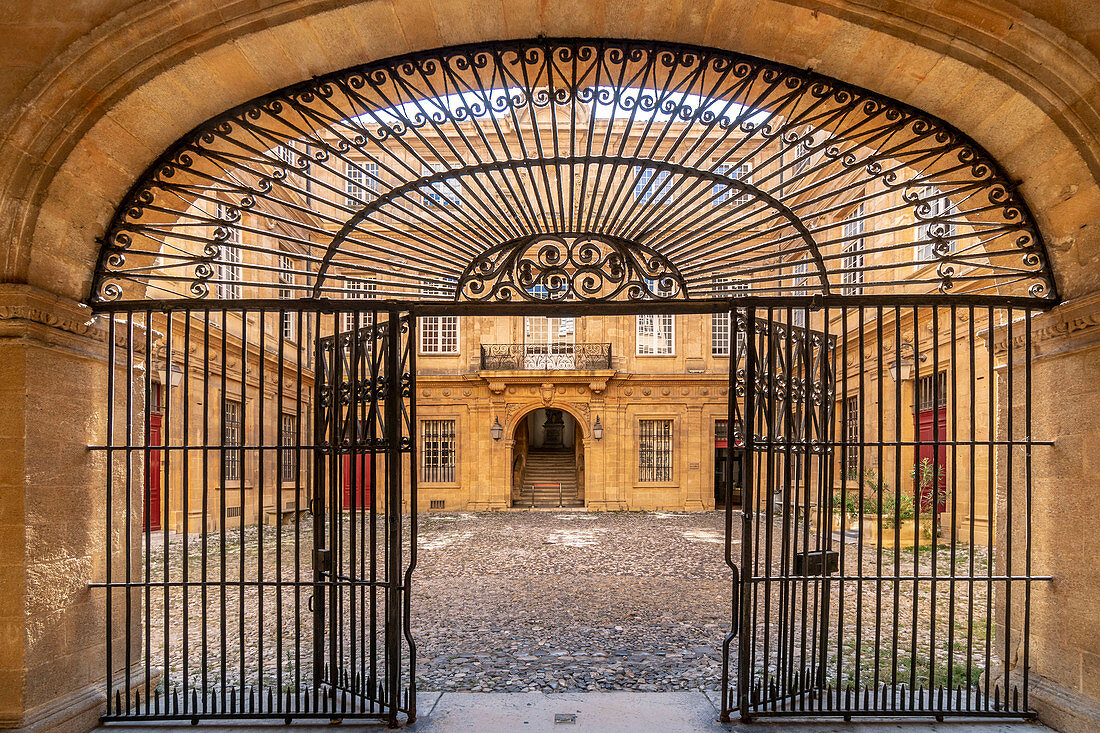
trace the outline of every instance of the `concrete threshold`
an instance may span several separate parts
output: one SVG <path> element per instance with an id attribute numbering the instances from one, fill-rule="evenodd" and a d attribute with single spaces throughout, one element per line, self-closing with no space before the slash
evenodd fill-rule
<path id="1" fill-rule="evenodd" d="M 846 723 L 841 720 L 766 720 L 749 724 L 738 722 L 723 724 L 718 721 L 717 693 L 691 692 L 629 692 L 525 693 L 421 692 L 418 696 L 419 718 L 405 730 L 417 733 L 596 733 L 667 733 L 721 731 L 743 733 L 823 733 L 895 731 L 899 733 L 1049 733 L 1049 728 L 1033 722 L 963 720 L 938 723 L 922 719 L 876 719 Z M 193 727 L 186 724 L 102 725 L 101 731 L 145 730 L 201 733 L 286 730 L 295 733 L 335 733 L 340 730 L 385 731 L 386 725 L 347 721 L 338 725 L 311 723 L 236 723 L 212 722 Z"/>

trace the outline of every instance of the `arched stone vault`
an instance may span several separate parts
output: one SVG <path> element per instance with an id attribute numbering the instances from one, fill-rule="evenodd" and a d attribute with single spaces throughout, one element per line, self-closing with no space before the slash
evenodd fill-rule
<path id="1" fill-rule="evenodd" d="M 199 122 L 228 107 L 306 77 L 372 59 L 444 45 L 543 34 L 632 37 L 689 42 L 753 54 L 832 75 L 922 108 L 957 125 L 989 150 L 1018 179 L 1046 237 L 1061 294 L 1070 298 L 1093 291 L 1100 283 L 1095 265 L 1100 253 L 1100 236 L 1091 220 L 1100 200 L 1094 173 L 1100 170 L 1100 124 L 1092 103 L 1100 74 L 1095 56 L 1053 26 L 1006 2 L 957 3 L 931 13 L 916 3 L 897 4 L 887 11 L 838 2 L 683 2 L 676 8 L 640 5 L 624 10 L 599 2 L 538 4 L 529 0 L 419 3 L 408 0 L 377 1 L 346 6 L 323 0 L 299 0 L 265 8 L 177 9 L 150 2 L 124 8 L 54 56 L 14 103 L 0 154 L 6 249 L 2 278 L 23 281 L 77 300 L 87 299 L 99 236 L 126 188 L 163 148 Z"/>

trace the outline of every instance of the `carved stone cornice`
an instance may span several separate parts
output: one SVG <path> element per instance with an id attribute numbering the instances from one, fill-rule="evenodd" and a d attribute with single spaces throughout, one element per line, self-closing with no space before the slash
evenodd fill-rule
<path id="1" fill-rule="evenodd" d="M 1100 344 L 1100 291 L 1065 302 L 1047 312 L 1033 315 L 1031 321 L 1031 341 L 1033 357 L 1049 356 L 1078 348 Z M 1022 358 L 1027 341 L 1022 313 L 1017 316 L 1014 312 L 1012 342 L 1014 356 Z M 1001 324 L 994 329 L 994 351 L 999 356 L 1006 356 L 1008 349 L 1008 324 Z"/>
<path id="2" fill-rule="evenodd" d="M 12 327 L 23 327 L 33 324 L 102 342 L 107 341 L 107 328 L 93 320 L 90 308 L 76 302 L 24 284 L 0 284 L 0 332 L 9 332 Z"/>

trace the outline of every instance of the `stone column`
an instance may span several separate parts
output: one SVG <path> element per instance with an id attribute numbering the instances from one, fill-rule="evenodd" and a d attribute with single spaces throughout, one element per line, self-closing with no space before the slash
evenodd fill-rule
<path id="1" fill-rule="evenodd" d="M 1032 318 L 1032 392 L 1033 438 L 1054 441 L 1054 446 L 1034 446 L 1032 462 L 1032 574 L 1053 576 L 1053 581 L 1033 581 L 1030 623 L 1029 684 L 1030 702 L 1044 722 L 1066 732 L 1100 731 L 1100 615 L 1097 600 L 1100 595 L 1100 523 L 1097 519 L 1100 478 L 1100 294 L 1093 294 Z M 1024 574 L 1025 457 L 1023 447 L 1012 450 L 1014 520 L 1010 535 L 1007 527 L 1006 472 L 1009 458 L 1003 449 L 998 455 L 998 493 L 995 517 L 998 546 L 1013 542 L 1012 574 Z M 1018 320 L 1013 330 L 1014 438 L 1024 437 L 1024 327 Z M 1009 687 L 1021 684 L 1024 659 L 1019 640 L 1023 638 L 1023 583 L 1015 583 L 1012 601 Z M 1003 435 L 1007 414 L 1007 332 L 1003 326 L 997 331 L 999 424 Z M 1004 655 L 1004 593 L 998 590 L 998 654 Z M 1005 572 L 1003 551 L 998 558 L 998 573 Z"/>
<path id="2" fill-rule="evenodd" d="M 0 288 L 0 588 L 0 726 L 29 731 L 86 731 L 93 727 L 106 707 L 104 680 L 106 676 L 105 589 L 89 587 L 89 583 L 104 581 L 107 538 L 105 523 L 106 461 L 104 453 L 87 448 L 106 441 L 107 373 L 105 324 L 89 324 L 89 309 L 26 285 L 4 284 Z M 121 659 L 123 615 L 115 614 L 115 659 Z M 136 404 L 144 402 L 139 385 Z"/>

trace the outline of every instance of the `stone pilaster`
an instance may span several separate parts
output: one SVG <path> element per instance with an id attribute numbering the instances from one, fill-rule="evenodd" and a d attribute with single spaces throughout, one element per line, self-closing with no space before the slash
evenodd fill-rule
<path id="1" fill-rule="evenodd" d="M 105 705 L 105 590 L 88 587 L 103 578 L 106 554 L 105 507 L 105 455 L 87 447 L 105 441 L 107 327 L 91 321 L 88 308 L 25 285 L 0 284 L 0 587 L 5 588 L 0 601 L 0 726 L 29 731 L 85 731 L 94 726 Z"/>
<path id="2" fill-rule="evenodd" d="M 1054 446 L 1035 446 L 1032 452 L 1032 573 L 1053 576 L 1053 581 L 1033 581 L 1033 598 L 1029 629 L 1029 703 L 1038 710 L 1042 721 L 1062 731 L 1079 732 L 1100 730 L 1100 618 L 1096 600 L 1100 593 L 1100 566 L 1095 553 L 1100 544 L 1100 522 L 1096 521 L 1098 488 L 1100 481 L 1100 293 L 1069 302 L 1049 312 L 1032 317 L 1031 407 L 1034 439 L 1054 441 Z M 1025 456 L 1022 447 L 1012 451 L 1014 524 L 1010 533 L 1007 527 L 1007 501 L 1003 492 L 997 499 L 996 520 L 999 545 L 1011 540 L 1014 551 L 1024 548 Z M 1019 440 L 1024 434 L 1026 372 L 1022 361 L 1026 343 L 1022 321 L 1016 321 L 1013 331 L 1013 436 Z M 1016 583 L 1012 600 L 1009 686 L 1021 684 L 1024 659 L 1017 641 L 1023 637 L 1023 584 Z M 994 336 L 1000 364 L 998 387 L 1002 433 L 1007 426 L 1007 330 L 1002 326 Z M 998 485 L 1004 488 L 1009 457 L 1002 451 L 998 458 Z M 999 597 L 998 632 L 1003 649 L 1003 592 Z M 1011 573 L 1023 574 L 1022 556 L 1017 554 Z"/>

